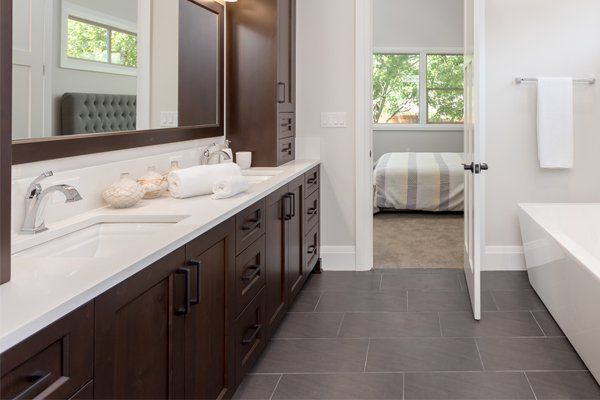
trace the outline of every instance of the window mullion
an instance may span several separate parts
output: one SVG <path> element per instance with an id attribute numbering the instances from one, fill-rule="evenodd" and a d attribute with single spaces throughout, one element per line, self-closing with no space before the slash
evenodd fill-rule
<path id="1" fill-rule="evenodd" d="M 420 93 L 419 98 L 419 125 L 427 125 L 427 111 L 428 107 L 427 102 L 427 52 L 420 52 L 420 75 L 419 82 L 420 80 L 419 89 Z"/>
<path id="2" fill-rule="evenodd" d="M 112 64 L 112 30 L 109 28 L 107 28 L 107 62 L 108 64 Z"/>

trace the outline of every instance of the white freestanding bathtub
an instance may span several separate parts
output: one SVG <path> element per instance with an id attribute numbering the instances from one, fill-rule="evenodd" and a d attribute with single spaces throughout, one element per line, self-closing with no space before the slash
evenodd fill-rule
<path id="1" fill-rule="evenodd" d="M 600 383 L 600 204 L 520 204 L 519 217 L 529 280 L 536 291 L 596 379 Z"/>

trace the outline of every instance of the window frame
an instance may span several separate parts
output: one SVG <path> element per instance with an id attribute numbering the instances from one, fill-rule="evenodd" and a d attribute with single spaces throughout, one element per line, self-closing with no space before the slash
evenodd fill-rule
<path id="1" fill-rule="evenodd" d="M 70 18 L 86 23 L 102 27 L 108 29 L 108 43 L 112 40 L 111 33 L 115 31 L 138 35 L 137 25 L 125 20 L 84 7 L 63 0 L 61 12 L 61 32 L 60 65 L 61 68 L 130 76 L 137 76 L 137 68 L 120 65 L 108 62 L 101 62 L 68 57 L 68 24 Z M 110 44 L 108 47 L 108 57 L 110 62 L 111 57 L 110 48 Z M 139 48 L 139 36 L 138 38 L 138 50 Z"/>
<path id="2" fill-rule="evenodd" d="M 419 71 L 419 124 L 400 124 L 396 123 L 384 124 L 373 123 L 373 129 L 377 131 L 460 131 L 464 130 L 464 123 L 428 123 L 428 116 L 429 108 L 428 104 L 427 69 L 427 55 L 464 55 L 463 49 L 455 47 L 441 48 L 429 48 L 389 47 L 373 48 L 373 54 L 387 54 L 391 55 L 412 54 L 418 54 L 420 58 Z"/>

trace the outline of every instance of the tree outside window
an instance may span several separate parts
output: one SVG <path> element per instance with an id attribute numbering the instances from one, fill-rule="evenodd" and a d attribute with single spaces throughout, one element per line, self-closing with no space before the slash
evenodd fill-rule
<path id="1" fill-rule="evenodd" d="M 452 54 L 421 54 L 375 54 L 373 60 L 373 120 L 375 124 L 462 124 L 464 119 L 464 85 L 463 56 Z M 421 106 L 426 112 L 421 121 Z M 425 86 L 425 91 L 420 90 L 421 86 Z M 419 78 L 425 76 L 424 82 Z"/>

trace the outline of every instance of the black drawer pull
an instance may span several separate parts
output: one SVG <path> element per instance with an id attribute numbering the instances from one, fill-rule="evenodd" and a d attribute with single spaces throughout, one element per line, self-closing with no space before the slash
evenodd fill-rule
<path id="1" fill-rule="evenodd" d="M 310 208 L 307 210 L 307 214 L 310 215 L 314 215 L 318 214 L 318 210 L 317 207 L 312 207 L 314 208 Z"/>
<path id="2" fill-rule="evenodd" d="M 257 324 L 248 329 L 244 334 L 241 344 L 246 345 L 250 344 L 254 342 L 258 336 L 262 328 L 262 326 Z"/>
<path id="3" fill-rule="evenodd" d="M 249 267 L 248 267 L 244 273 L 242 275 L 241 280 L 245 282 L 250 281 L 252 281 L 255 277 L 259 276 L 261 271 L 260 269 L 260 265 L 254 265 Z"/>
<path id="4" fill-rule="evenodd" d="M 196 272 L 197 276 L 196 283 L 196 297 L 191 299 L 190 302 L 191 305 L 196 305 L 200 303 L 201 295 L 201 284 L 202 266 L 202 262 L 197 260 L 190 260 L 189 263 L 190 266 L 196 267 Z"/>
<path id="5" fill-rule="evenodd" d="M 244 231 L 250 231 L 255 229 L 259 227 L 262 223 L 261 209 L 260 211 L 260 208 L 257 212 L 257 218 L 256 220 L 252 220 L 242 225 L 241 229 Z"/>
<path id="6" fill-rule="evenodd" d="M 291 143 L 287 145 L 289 146 L 283 149 L 281 149 L 282 154 L 287 152 L 291 154 L 291 151 L 293 147 L 293 145 Z"/>
<path id="7" fill-rule="evenodd" d="M 46 381 L 52 376 L 51 372 L 38 371 L 27 378 L 32 384 L 12 399 L 15 400 L 29 399 L 33 397 L 36 391 L 38 391 L 42 385 L 46 383 Z"/>
<path id="8" fill-rule="evenodd" d="M 308 249 L 307 253 L 310 255 L 312 255 L 316 254 L 317 250 L 317 246 L 311 245 L 313 246 L 309 246 Z"/>
<path id="9" fill-rule="evenodd" d="M 313 177 L 308 179 L 307 182 L 308 184 L 313 185 L 311 184 L 315 184 L 317 183 L 317 179 L 318 179 L 316 175 Z"/>
<path id="10" fill-rule="evenodd" d="M 179 268 L 176 272 L 176 274 L 183 274 L 185 278 L 185 303 L 183 307 L 178 307 L 175 312 L 176 315 L 180 316 L 188 314 L 191 305 L 190 288 L 190 277 L 191 273 L 190 269 L 186 268 Z"/>

